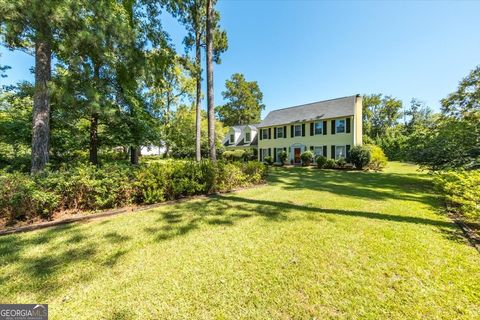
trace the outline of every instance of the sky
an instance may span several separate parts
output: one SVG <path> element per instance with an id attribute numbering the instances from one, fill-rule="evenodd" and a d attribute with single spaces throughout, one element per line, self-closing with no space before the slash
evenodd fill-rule
<path id="1" fill-rule="evenodd" d="M 480 63 L 480 1 L 463 2 L 459 1 L 331 1 L 219 0 L 215 9 L 220 10 L 222 27 L 228 32 L 229 50 L 222 55 L 222 63 L 214 67 L 215 106 L 224 103 L 221 93 L 225 87 L 225 81 L 234 73 L 243 73 L 248 81 L 257 81 L 264 95 L 263 102 L 266 106 L 262 119 L 271 110 L 317 101 L 356 94 L 381 93 L 399 98 L 407 107 L 413 97 L 423 101 L 436 110 L 440 107 L 439 101 L 455 90 L 459 81 Z M 0 64 L 13 67 L 7 73 L 8 77 L 0 80 L 0 84 L 11 84 L 21 80 L 34 80 L 30 71 L 34 61 L 32 57 L 20 52 L 12 52 L 0 47 Z M 182 42 L 185 32 L 184 28 L 172 18 L 165 16 L 163 24 L 178 52 L 184 53 Z"/>

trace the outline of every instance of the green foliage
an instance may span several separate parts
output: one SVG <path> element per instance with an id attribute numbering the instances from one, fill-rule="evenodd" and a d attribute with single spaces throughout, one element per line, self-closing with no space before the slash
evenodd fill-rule
<path id="1" fill-rule="evenodd" d="M 217 113 L 221 121 L 227 126 L 251 124 L 260 122 L 261 111 L 265 109 L 265 105 L 262 103 L 263 95 L 256 81 L 246 81 L 243 74 L 236 73 L 228 80 L 226 80 L 226 91 L 222 91 L 223 98 L 228 101 L 226 104 L 217 108 Z"/>
<path id="2" fill-rule="evenodd" d="M 320 169 L 324 168 L 326 166 L 327 162 L 327 158 L 323 156 L 318 156 L 316 159 L 317 167 Z"/>
<path id="3" fill-rule="evenodd" d="M 370 149 L 364 146 L 354 146 L 350 149 L 348 161 L 355 165 L 356 169 L 360 170 L 364 168 L 370 163 L 371 157 Z"/>
<path id="4" fill-rule="evenodd" d="M 328 169 L 332 169 L 336 168 L 336 163 L 334 159 L 327 159 L 325 164 L 324 167 L 324 168 Z"/>
<path id="5" fill-rule="evenodd" d="M 273 162 L 273 157 L 269 156 L 265 156 L 267 157 L 264 157 L 264 162 L 268 164 L 269 165 L 273 165 L 274 161 Z"/>
<path id="6" fill-rule="evenodd" d="M 369 150 L 371 157 L 370 162 L 368 166 L 368 168 L 372 170 L 377 171 L 383 170 L 387 164 L 387 158 L 384 153 L 382 149 L 378 146 L 374 145 L 367 145 L 364 147 Z"/>
<path id="7" fill-rule="evenodd" d="M 402 101 L 391 96 L 384 96 L 381 94 L 363 95 L 363 133 L 373 139 L 384 136 L 388 128 L 394 127 L 398 122 L 401 115 Z"/>
<path id="8" fill-rule="evenodd" d="M 444 196 L 450 208 L 460 214 L 477 221 L 480 221 L 480 170 L 474 170 L 468 171 L 461 170 L 457 171 L 448 171 L 437 174 L 434 179 L 434 184 L 441 195 Z"/>
<path id="9" fill-rule="evenodd" d="M 286 162 L 288 156 L 286 151 L 281 151 L 279 155 L 279 159 L 280 159 L 282 165 L 284 165 Z"/>
<path id="10" fill-rule="evenodd" d="M 314 159 L 314 153 L 308 150 L 302 153 L 301 156 L 302 165 L 308 166 L 312 163 Z"/>
<path id="11" fill-rule="evenodd" d="M 252 149 L 250 148 L 248 149 L 244 149 L 228 150 L 223 152 L 222 154 L 222 158 L 226 160 L 233 161 L 247 161 L 252 160 L 253 156 L 254 158 L 254 153 Z"/>
<path id="12" fill-rule="evenodd" d="M 340 168 L 344 168 L 347 162 L 345 158 L 342 157 L 338 159 L 335 162 L 336 166 Z"/>

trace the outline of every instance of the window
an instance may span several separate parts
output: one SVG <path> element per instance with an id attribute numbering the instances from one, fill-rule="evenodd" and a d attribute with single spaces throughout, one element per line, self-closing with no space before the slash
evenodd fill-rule
<path id="1" fill-rule="evenodd" d="M 230 142 L 232 145 L 235 141 L 235 136 L 236 135 L 232 134 L 230 136 Z"/>
<path id="2" fill-rule="evenodd" d="M 277 133 L 277 138 L 283 138 L 284 136 L 284 128 L 282 127 L 278 127 L 277 129 L 276 127 Z"/>
<path id="3" fill-rule="evenodd" d="M 269 139 L 268 134 L 268 129 L 262 129 L 262 138 L 265 139 Z"/>
<path id="4" fill-rule="evenodd" d="M 323 147 L 321 146 L 316 146 L 315 145 L 314 150 L 315 157 L 322 156 L 323 156 Z"/>
<path id="5" fill-rule="evenodd" d="M 294 135 L 295 137 L 303 135 L 302 134 L 302 126 L 300 125 L 295 125 L 294 128 Z"/>
<path id="6" fill-rule="evenodd" d="M 261 161 L 264 161 L 265 157 L 269 156 L 268 155 L 268 153 L 269 149 L 267 148 L 265 149 L 261 149 Z"/>
<path id="7" fill-rule="evenodd" d="M 279 162 L 281 162 L 280 157 L 280 153 L 284 151 L 283 148 L 276 148 L 276 157 L 275 162 L 281 163 Z"/>
<path id="8" fill-rule="evenodd" d="M 336 133 L 345 133 L 345 119 L 341 119 L 343 120 L 337 120 L 336 123 Z"/>
<path id="9" fill-rule="evenodd" d="M 346 147 L 344 146 L 336 146 L 335 151 L 335 159 L 346 158 Z"/>
<path id="10" fill-rule="evenodd" d="M 315 135 L 319 135 L 323 134 L 323 122 L 316 122 L 314 126 L 314 133 Z"/>
<path id="11" fill-rule="evenodd" d="M 246 132 L 245 135 L 245 142 L 250 142 L 251 138 L 251 134 L 250 132 Z"/>

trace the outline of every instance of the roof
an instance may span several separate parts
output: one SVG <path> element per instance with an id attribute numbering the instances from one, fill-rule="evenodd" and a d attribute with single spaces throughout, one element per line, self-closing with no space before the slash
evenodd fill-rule
<path id="1" fill-rule="evenodd" d="M 223 144 L 224 146 L 229 147 L 243 147 L 256 146 L 258 143 L 258 135 L 255 135 L 251 142 L 245 142 L 244 136 L 233 144 L 230 143 L 230 142 L 228 134 L 224 139 Z M 238 125 L 230 127 L 236 132 L 240 132 L 241 134 L 248 126 L 252 129 L 257 130 L 256 126 L 258 125 L 256 124 L 251 124 L 247 125 Z"/>
<path id="2" fill-rule="evenodd" d="M 265 127 L 299 122 L 303 122 L 321 119 L 336 118 L 338 117 L 354 115 L 355 102 L 358 95 L 351 96 L 316 102 L 292 107 L 271 111 L 263 121 L 257 127 Z"/>

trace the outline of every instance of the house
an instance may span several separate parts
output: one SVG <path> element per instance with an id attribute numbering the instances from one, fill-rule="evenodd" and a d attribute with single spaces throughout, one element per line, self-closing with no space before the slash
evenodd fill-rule
<path id="1" fill-rule="evenodd" d="M 223 144 L 226 150 L 249 149 L 254 149 L 256 155 L 258 144 L 258 133 L 257 124 L 252 124 L 250 125 L 242 125 L 232 126 L 229 130 L 226 136 L 223 141 Z"/>
<path id="2" fill-rule="evenodd" d="M 258 146 L 258 157 L 261 162 L 267 156 L 271 156 L 275 162 L 280 162 L 279 155 L 281 151 L 287 151 L 287 162 L 294 164 L 301 164 L 300 155 L 309 149 L 317 156 L 321 155 L 333 159 L 346 158 L 352 145 L 362 145 L 362 98 L 359 94 L 346 97 L 322 101 L 271 111 L 263 121 L 256 126 L 259 133 Z"/>

